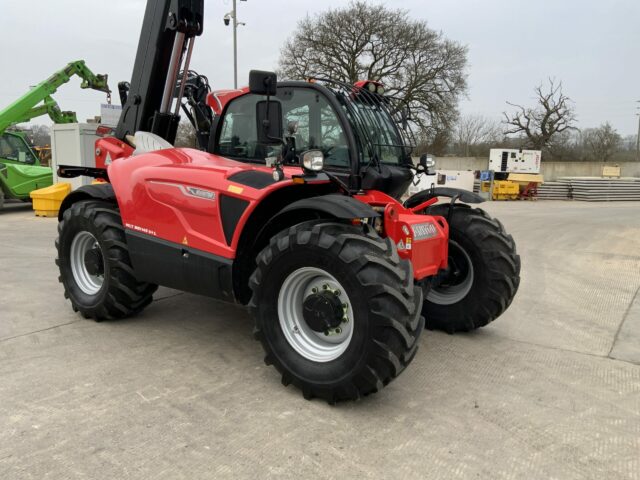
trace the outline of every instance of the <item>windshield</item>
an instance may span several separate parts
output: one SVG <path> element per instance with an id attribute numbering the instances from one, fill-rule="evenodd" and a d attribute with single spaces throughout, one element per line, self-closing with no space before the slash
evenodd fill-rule
<path id="1" fill-rule="evenodd" d="M 408 147 L 404 143 L 389 114 L 379 106 L 373 105 L 367 105 L 357 101 L 353 101 L 352 105 L 356 115 L 350 115 L 350 119 L 358 134 L 358 137 L 364 138 L 368 138 L 370 142 L 369 149 L 363 147 L 364 161 L 368 162 L 372 160 L 372 156 L 375 154 L 380 162 L 390 164 L 396 164 L 403 163 L 405 158 L 409 154 Z M 359 117 L 359 119 L 354 119 L 354 117 Z"/>
<path id="2" fill-rule="evenodd" d="M 410 155 L 414 145 L 413 135 L 408 128 L 400 128 L 402 114 L 399 102 L 394 98 L 373 93 L 355 86 L 329 80 L 324 80 L 326 87 L 332 91 L 342 105 L 353 128 L 359 147 L 361 163 L 381 163 L 399 165 L 403 165 L 411 162 Z"/>

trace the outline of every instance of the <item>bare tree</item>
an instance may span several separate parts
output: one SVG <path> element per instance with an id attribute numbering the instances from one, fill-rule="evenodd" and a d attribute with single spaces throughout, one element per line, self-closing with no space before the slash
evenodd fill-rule
<path id="1" fill-rule="evenodd" d="M 572 129 L 566 130 L 555 135 L 552 144 L 548 149 L 547 156 L 559 161 L 587 161 L 584 145 L 583 136 L 583 132 L 576 128 Z"/>
<path id="2" fill-rule="evenodd" d="M 30 137 L 33 144 L 40 147 L 49 146 L 51 143 L 51 130 L 49 126 L 43 125 L 34 125 L 29 128 L 30 132 Z"/>
<path id="3" fill-rule="evenodd" d="M 454 147 L 457 153 L 461 154 L 467 157 L 471 155 L 474 146 L 478 146 L 485 147 L 493 143 L 497 143 L 501 137 L 501 127 L 499 121 L 480 115 L 464 115 L 457 121 L 453 135 L 454 139 Z"/>
<path id="4" fill-rule="evenodd" d="M 613 154 L 618 151 L 621 146 L 622 141 L 621 137 L 613 127 L 607 122 L 596 128 L 590 129 L 583 131 L 583 139 L 585 147 L 589 152 L 593 160 L 605 162 L 610 159 Z"/>
<path id="5" fill-rule="evenodd" d="M 637 134 L 633 134 L 631 135 L 627 135 L 622 139 L 621 146 L 620 148 L 625 151 L 635 151 L 637 147 Z"/>
<path id="6" fill-rule="evenodd" d="M 533 107 L 526 107 L 508 102 L 506 102 L 517 110 L 510 115 L 504 112 L 505 122 L 507 126 L 505 134 L 525 135 L 527 147 L 540 150 L 551 147 L 555 136 L 567 130 L 574 128 L 575 114 L 571 100 L 562 91 L 562 83 L 549 78 L 548 89 L 544 89 L 542 84 L 535 88 L 537 104 Z"/>
<path id="7" fill-rule="evenodd" d="M 310 77 L 327 77 L 349 83 L 365 79 L 383 81 L 388 94 L 401 98 L 412 109 L 413 117 L 421 129 L 420 137 L 434 139 L 451 128 L 457 116 L 458 97 L 466 91 L 466 47 L 447 39 L 439 32 L 429 29 L 424 21 L 410 19 L 406 10 L 391 10 L 382 5 L 375 5 L 362 1 L 354 1 L 345 7 L 329 10 L 312 18 L 308 16 L 299 22 L 295 31 L 282 48 L 279 63 L 279 72 L 282 77 L 290 79 L 304 79 Z"/>
<path id="8" fill-rule="evenodd" d="M 26 136 L 27 141 L 33 146 L 42 147 L 51 145 L 51 127 L 44 125 L 19 125 L 11 127 L 12 130 L 23 132 Z"/>
<path id="9" fill-rule="evenodd" d="M 176 147 L 182 147 L 197 148 L 197 141 L 196 132 L 194 128 L 190 122 L 182 122 L 179 123 L 176 135 L 176 139 L 174 143 Z"/>

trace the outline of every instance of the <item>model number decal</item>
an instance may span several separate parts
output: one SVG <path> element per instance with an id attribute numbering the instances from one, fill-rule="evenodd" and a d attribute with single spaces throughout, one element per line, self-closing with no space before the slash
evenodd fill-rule
<path id="1" fill-rule="evenodd" d="M 431 223 L 424 223 L 412 225 L 412 229 L 414 234 L 414 240 L 421 240 L 431 238 L 437 235 L 437 228 Z"/>
<path id="2" fill-rule="evenodd" d="M 129 223 L 125 223 L 125 227 L 128 229 L 138 232 L 154 236 L 157 236 L 155 230 L 150 229 L 136 225 L 131 224 Z"/>
<path id="3" fill-rule="evenodd" d="M 214 201 L 216 196 L 215 192 L 214 192 L 197 187 L 189 186 L 181 184 L 170 182 L 151 180 L 149 183 L 161 185 L 165 185 L 170 186 L 177 188 L 186 196 L 196 197 L 201 199 Z"/>

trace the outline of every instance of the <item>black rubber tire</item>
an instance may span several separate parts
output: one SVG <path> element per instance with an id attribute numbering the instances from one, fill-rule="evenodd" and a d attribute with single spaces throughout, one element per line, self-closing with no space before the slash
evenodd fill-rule
<path id="1" fill-rule="evenodd" d="M 58 254 L 56 261 L 60 271 L 59 281 L 63 284 L 65 297 L 71 301 L 73 310 L 79 312 L 86 318 L 92 318 L 98 321 L 119 319 L 135 315 L 144 309 L 151 301 L 157 285 L 150 284 L 137 281 L 128 253 L 125 234 L 118 208 L 112 203 L 94 200 L 84 200 L 75 203 L 65 211 L 63 217 L 58 226 L 58 237 L 55 243 Z M 69 254 L 73 238 L 81 231 L 88 231 L 97 239 L 103 254 L 104 268 L 104 283 L 96 295 L 88 295 L 78 287 L 70 267 Z"/>
<path id="2" fill-rule="evenodd" d="M 520 258 L 516 251 L 516 245 L 511 235 L 507 234 L 500 221 L 493 218 L 483 210 L 462 204 L 455 204 L 450 227 L 450 239 L 458 244 L 469 256 L 473 265 L 474 278 L 469 292 L 458 302 L 448 305 L 439 305 L 429 300 L 429 294 L 425 296 L 422 313 L 425 317 L 426 328 L 442 330 L 448 333 L 465 332 L 485 326 L 497 318 L 508 308 L 517 292 L 520 281 Z M 449 209 L 449 204 L 432 206 L 427 213 L 447 217 Z"/>
<path id="3" fill-rule="evenodd" d="M 292 226 L 276 235 L 257 257 L 257 267 L 249 281 L 253 294 L 249 307 L 255 319 L 255 337 L 261 342 L 266 354 L 264 363 L 274 365 L 281 375 L 283 385 L 293 384 L 301 390 L 306 399 L 321 398 L 332 404 L 339 401 L 353 400 L 378 391 L 401 373 L 412 360 L 418 347 L 418 339 L 424 327 L 424 320 L 420 314 L 422 290 L 414 285 L 411 262 L 399 259 L 394 243 L 379 237 L 369 226 L 360 227 L 318 220 Z M 352 339 L 344 354 L 329 362 L 314 362 L 297 353 L 286 340 L 278 319 L 277 300 L 281 285 L 291 272 L 304 266 L 314 266 L 323 269 L 335 277 L 345 289 L 352 303 L 354 318 Z"/>

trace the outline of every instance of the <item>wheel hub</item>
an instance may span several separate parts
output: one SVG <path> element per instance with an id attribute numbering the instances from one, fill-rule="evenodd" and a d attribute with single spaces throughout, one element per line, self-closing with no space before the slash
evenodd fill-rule
<path id="1" fill-rule="evenodd" d="M 347 350 L 354 332 L 354 315 L 349 295 L 337 279 L 326 271 L 316 267 L 302 267 L 289 274 L 282 284 L 278 297 L 278 314 L 280 326 L 287 342 L 294 350 L 305 358 L 317 362 L 328 362 L 337 358 Z"/>
<path id="2" fill-rule="evenodd" d="M 69 254 L 69 261 L 72 274 L 76 284 L 83 293 L 89 295 L 96 295 L 101 289 L 104 282 L 105 261 L 99 243 L 92 233 L 88 231 L 80 231 L 74 237 L 71 244 Z"/>
<path id="3" fill-rule="evenodd" d="M 314 332 L 326 332 L 339 326 L 343 321 L 344 312 L 342 303 L 338 297 L 333 291 L 326 290 L 318 293 L 313 293 L 304 299 L 303 308 L 303 317 L 305 321 Z"/>
<path id="4" fill-rule="evenodd" d="M 104 274 L 104 263 L 101 251 L 99 247 L 95 247 L 86 251 L 84 257 L 84 261 L 85 267 L 87 271 L 90 275 L 98 276 Z"/>
<path id="5" fill-rule="evenodd" d="M 428 293 L 426 299 L 431 302 L 440 305 L 449 305 L 454 304 L 462 300 L 471 290 L 474 280 L 474 269 L 473 264 L 469 255 L 461 245 L 451 239 L 449 241 L 449 266 L 446 272 L 439 276 Z"/>

